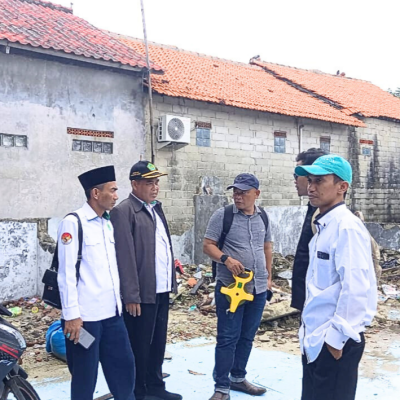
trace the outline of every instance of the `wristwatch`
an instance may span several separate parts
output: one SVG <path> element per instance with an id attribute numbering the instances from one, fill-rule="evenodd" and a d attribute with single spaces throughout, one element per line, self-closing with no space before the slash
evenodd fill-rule
<path id="1" fill-rule="evenodd" d="M 220 259 L 221 263 L 225 265 L 225 263 L 227 259 L 229 256 L 224 254 L 220 257 Z"/>

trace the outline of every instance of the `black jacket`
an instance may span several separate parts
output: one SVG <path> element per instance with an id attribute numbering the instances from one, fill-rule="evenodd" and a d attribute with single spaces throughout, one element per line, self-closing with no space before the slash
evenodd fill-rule
<path id="1" fill-rule="evenodd" d="M 114 230 L 116 253 L 119 273 L 120 277 L 121 293 L 124 303 L 145 303 L 154 304 L 156 301 L 156 267 L 155 263 L 156 241 L 156 227 L 152 217 L 142 202 L 131 195 L 110 211 L 111 220 Z M 172 291 L 176 293 L 177 289 L 175 269 L 170 234 L 167 222 L 161 206 L 161 202 L 157 202 L 154 209 L 160 217 L 164 224 L 169 240 L 171 248 L 172 260 L 171 264 L 172 274 Z"/>
<path id="2" fill-rule="evenodd" d="M 308 246 L 313 236 L 313 233 L 311 225 L 313 216 L 317 208 L 308 203 L 308 208 L 305 220 L 302 229 L 294 260 L 293 268 L 292 287 L 292 296 L 291 307 L 295 308 L 302 311 L 304 306 L 306 295 L 306 285 L 305 280 L 309 263 L 309 250 Z"/>

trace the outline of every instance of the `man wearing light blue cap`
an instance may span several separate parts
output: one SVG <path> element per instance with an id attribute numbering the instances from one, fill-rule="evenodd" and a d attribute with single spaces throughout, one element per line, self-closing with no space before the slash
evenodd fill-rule
<path id="1" fill-rule="evenodd" d="M 370 325 L 376 312 L 377 300 L 376 281 L 371 253 L 371 243 L 369 234 L 362 222 L 345 206 L 344 199 L 352 180 L 352 169 L 348 161 L 337 155 L 331 154 L 318 158 L 312 165 L 296 167 L 295 172 L 298 176 L 308 176 L 308 196 L 312 205 L 319 208 L 320 213 L 314 222 L 317 228 L 317 233 L 309 244 L 310 260 L 306 278 L 306 301 L 302 316 L 302 325 L 299 333 L 303 365 L 303 377 L 302 400 L 354 400 L 357 386 L 358 368 L 365 346 L 364 331 L 366 326 Z"/>

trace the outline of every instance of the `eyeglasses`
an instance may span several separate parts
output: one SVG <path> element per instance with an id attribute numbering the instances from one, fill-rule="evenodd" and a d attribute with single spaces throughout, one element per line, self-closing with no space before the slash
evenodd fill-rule
<path id="1" fill-rule="evenodd" d="M 233 194 L 234 197 L 241 197 L 246 196 L 249 192 L 249 190 L 245 191 L 234 191 Z"/>
<path id="2" fill-rule="evenodd" d="M 293 176 L 295 181 L 296 179 L 297 181 L 298 177 L 300 176 L 294 173 Z"/>

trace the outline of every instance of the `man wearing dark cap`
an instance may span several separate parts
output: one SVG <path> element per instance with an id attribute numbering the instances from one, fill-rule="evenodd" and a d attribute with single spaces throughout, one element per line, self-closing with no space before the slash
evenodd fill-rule
<path id="1" fill-rule="evenodd" d="M 58 258 L 59 262 L 58 281 L 62 306 L 62 323 L 66 339 L 66 351 L 68 366 L 72 376 L 71 389 L 71 400 L 92 400 L 96 384 L 99 360 L 101 362 L 105 378 L 115 400 L 134 400 L 134 358 L 129 343 L 127 331 L 122 318 L 122 306 L 120 296 L 120 285 L 114 243 L 113 227 L 108 213 L 114 206 L 118 198 L 114 167 L 108 166 L 89 171 L 79 176 L 88 201 L 72 215 L 67 215 L 60 224 L 58 231 Z M 78 343 L 82 327 L 95 338 L 88 350 Z M 82 255 L 78 277 L 76 271 L 76 267 L 80 242 L 78 224 L 79 220 L 83 230 Z"/>
<path id="2" fill-rule="evenodd" d="M 136 363 L 136 377 L 135 394 L 137 400 L 181 400 L 182 396 L 166 391 L 162 374 L 162 367 L 166 345 L 169 305 L 169 295 L 171 291 L 176 292 L 176 284 L 173 253 L 168 225 L 160 203 L 156 200 L 159 192 L 159 178 L 168 174 L 162 173 L 149 161 L 139 161 L 131 168 L 130 175 L 132 191 L 128 197 L 112 210 L 111 217 L 115 230 L 116 245 L 118 265 L 121 281 L 121 289 L 124 306 L 124 317 Z"/>
<path id="3" fill-rule="evenodd" d="M 234 181 L 227 189 L 233 189 L 233 220 L 221 250 L 218 245 L 223 231 L 225 208 L 218 209 L 211 217 L 206 232 L 203 247 L 204 252 L 213 260 L 217 262 L 217 269 L 215 294 L 217 318 L 217 342 L 215 354 L 215 365 L 214 369 L 215 391 L 210 400 L 228 400 L 230 389 L 257 396 L 262 395 L 267 390 L 252 384 L 246 380 L 246 367 L 251 351 L 254 338 L 261 321 L 262 314 L 267 300 L 267 290 L 271 288 L 272 249 L 270 224 L 264 210 L 254 204 L 260 193 L 258 180 L 254 175 L 245 173 L 237 176 Z M 230 304 L 225 295 L 221 293 L 221 288 L 234 283 L 234 277 L 244 272 L 245 268 L 254 272 L 254 279 L 246 287 L 246 291 L 254 295 L 254 301 L 247 301 L 238 307 L 235 313 L 229 312 Z"/>
<path id="4" fill-rule="evenodd" d="M 292 289 L 292 294 L 291 307 L 295 308 L 302 311 L 305 302 L 306 292 L 305 279 L 309 262 L 309 244 L 314 234 L 312 227 L 312 222 L 313 216 L 317 213 L 318 215 L 318 208 L 313 206 L 308 202 L 306 215 L 296 251 L 293 266 Z M 311 148 L 298 154 L 296 158 L 296 166 L 305 166 L 310 165 L 320 157 L 327 154 L 325 151 L 319 148 Z M 294 174 L 294 183 L 299 197 L 302 196 L 308 196 L 307 188 L 308 184 L 307 177 Z"/>

